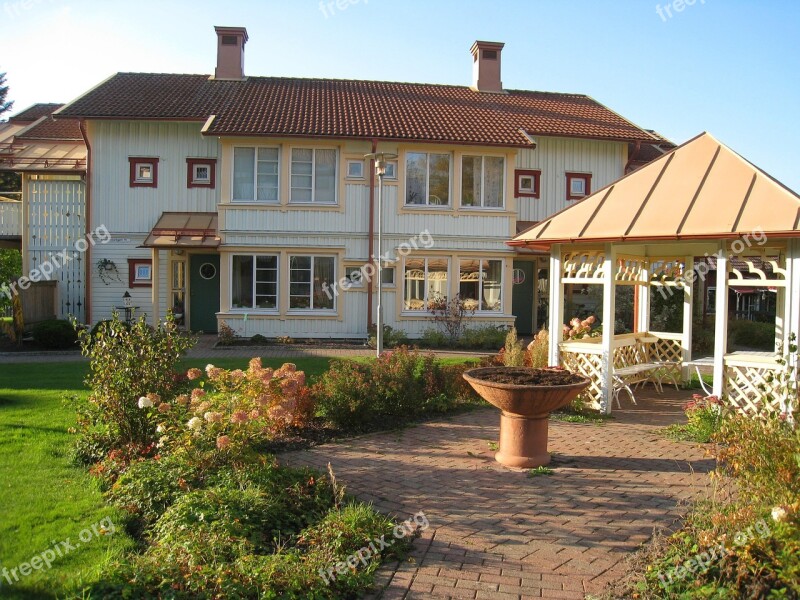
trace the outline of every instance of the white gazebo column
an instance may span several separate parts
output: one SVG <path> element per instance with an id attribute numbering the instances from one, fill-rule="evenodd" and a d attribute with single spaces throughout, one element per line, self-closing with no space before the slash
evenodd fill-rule
<path id="1" fill-rule="evenodd" d="M 687 362 L 692 360 L 693 311 L 694 295 L 694 260 L 693 256 L 685 256 L 683 283 L 684 300 L 683 309 L 683 323 L 681 343 L 682 351 L 682 367 L 681 372 L 683 381 L 686 382 L 691 378 L 690 368 L 683 365 Z"/>
<path id="2" fill-rule="evenodd" d="M 636 284 L 635 292 L 638 296 L 638 313 L 635 318 L 637 319 L 637 331 L 641 333 L 649 332 L 650 326 L 650 303 L 651 305 L 650 265 L 649 260 L 646 260 L 640 272 L 640 276 L 641 284 Z"/>
<path id="3" fill-rule="evenodd" d="M 157 328 L 160 318 L 160 304 L 159 300 L 160 290 L 160 251 L 156 248 L 152 248 L 151 252 L 152 256 L 151 275 L 151 279 L 152 285 L 151 289 L 152 295 L 152 325 Z"/>
<path id="4" fill-rule="evenodd" d="M 789 365 L 791 372 L 792 389 L 796 391 L 798 383 L 797 352 L 789 352 L 789 348 L 791 335 L 800 336 L 800 239 L 791 239 L 787 246 L 787 289 L 785 303 L 787 307 L 784 319 L 785 331 L 784 335 L 786 340 L 783 347 L 783 354 L 789 356 Z M 789 398 L 789 402 L 796 402 L 796 398 Z M 797 336 L 793 344 L 798 344 Z M 791 408 L 785 406 L 784 409 Z"/>
<path id="5" fill-rule="evenodd" d="M 559 346 L 562 339 L 563 313 L 564 309 L 562 275 L 562 248 L 560 244 L 556 244 L 551 247 L 550 257 L 549 288 L 550 301 L 549 322 L 549 344 L 548 363 L 551 367 L 560 365 L 560 350 Z"/>
<path id="6" fill-rule="evenodd" d="M 717 267 L 716 278 L 715 329 L 715 340 L 712 394 L 721 398 L 724 387 L 724 360 L 727 347 L 728 319 L 728 268 L 729 262 L 727 244 L 722 241 L 716 256 Z"/>
<path id="7" fill-rule="evenodd" d="M 603 264 L 603 295 L 602 354 L 601 409 L 607 414 L 611 413 L 613 393 L 614 345 L 616 270 L 616 247 L 612 244 L 605 244 L 605 258 Z"/>

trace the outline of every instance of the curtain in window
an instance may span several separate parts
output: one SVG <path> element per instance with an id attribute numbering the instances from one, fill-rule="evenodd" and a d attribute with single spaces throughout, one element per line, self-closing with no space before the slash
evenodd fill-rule
<path id="1" fill-rule="evenodd" d="M 332 257 L 315 257 L 314 262 L 314 293 L 313 304 L 315 309 L 334 309 L 334 297 L 330 288 L 335 279 L 335 259 Z"/>
<path id="2" fill-rule="evenodd" d="M 313 149 L 295 148 L 292 151 L 291 174 L 291 202 L 312 202 L 313 173 Z"/>
<path id="3" fill-rule="evenodd" d="M 290 258 L 290 308 L 295 309 L 303 309 L 310 308 L 311 286 L 311 257 L 305 256 L 294 256 Z"/>
<path id="4" fill-rule="evenodd" d="M 444 258 L 429 258 L 427 261 L 427 277 L 426 281 L 427 293 L 427 303 L 429 309 L 433 303 L 439 304 L 447 302 L 448 298 L 448 261 Z"/>
<path id="5" fill-rule="evenodd" d="M 449 199 L 450 154 L 430 154 L 429 196 L 428 203 L 434 205 L 449 205 Z"/>
<path id="6" fill-rule="evenodd" d="M 494 311 L 500 311 L 502 307 L 502 260 L 489 260 L 482 263 L 482 286 L 483 300 L 481 304 L 481 310 Z"/>
<path id="7" fill-rule="evenodd" d="M 234 255 L 232 261 L 232 277 L 231 304 L 232 308 L 253 308 L 253 256 Z"/>
<path id="8" fill-rule="evenodd" d="M 315 202 L 332 203 L 336 203 L 336 174 L 337 152 L 333 149 L 320 149 L 315 151 Z"/>
<path id="9" fill-rule="evenodd" d="M 407 157 L 406 168 L 406 204 L 426 204 L 427 155 L 423 153 L 408 152 L 406 156 Z"/>
<path id="10" fill-rule="evenodd" d="M 504 159 L 500 157 L 484 157 L 484 206 L 498 208 L 503 206 L 504 164 Z"/>
<path id="11" fill-rule="evenodd" d="M 277 263 L 278 259 L 276 256 L 256 256 L 256 307 L 264 309 L 277 309 L 277 277 L 278 267 Z"/>
<path id="12" fill-rule="evenodd" d="M 257 200 L 268 202 L 278 202 L 278 174 L 279 152 L 277 148 L 258 148 L 257 175 Z"/>
<path id="13" fill-rule="evenodd" d="M 254 200 L 255 194 L 253 187 L 254 185 L 254 172 L 255 148 L 234 148 L 234 167 L 233 200 Z"/>
<path id="14" fill-rule="evenodd" d="M 463 206 L 481 206 L 481 157 L 475 156 L 464 156 L 462 159 L 462 198 L 461 202 Z"/>

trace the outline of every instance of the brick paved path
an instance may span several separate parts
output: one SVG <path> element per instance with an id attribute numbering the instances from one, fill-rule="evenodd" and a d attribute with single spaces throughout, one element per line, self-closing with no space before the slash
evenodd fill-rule
<path id="1" fill-rule="evenodd" d="M 378 574 L 381 598 L 583 598 L 624 574 L 624 558 L 650 537 L 654 527 L 669 525 L 680 515 L 685 501 L 705 491 L 712 463 L 696 445 L 666 440 L 656 430 L 683 417 L 679 405 L 690 396 L 687 392 L 666 391 L 661 397 L 644 388 L 637 407 L 615 411 L 615 420 L 603 425 L 550 422 L 550 450 L 555 452 L 553 476 L 528 477 L 526 472 L 506 469 L 495 462 L 486 442 L 497 439 L 499 416 L 492 408 L 391 433 L 373 434 L 340 443 L 282 455 L 282 461 L 291 465 L 309 464 L 324 470 L 330 460 L 336 474 L 359 499 L 373 502 L 378 509 L 404 519 L 422 509 L 431 525 L 414 544 L 411 561 L 384 567 Z"/>

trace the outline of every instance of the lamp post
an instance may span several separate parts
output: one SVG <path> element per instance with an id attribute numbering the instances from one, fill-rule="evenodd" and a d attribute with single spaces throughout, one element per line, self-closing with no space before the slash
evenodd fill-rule
<path id="1" fill-rule="evenodd" d="M 378 213 L 377 218 L 378 222 L 377 275 L 377 309 L 376 354 L 379 358 L 383 350 L 383 333 L 382 290 L 382 257 L 383 253 L 382 248 L 382 238 L 383 222 L 382 201 L 383 179 L 386 173 L 386 165 L 388 160 L 392 160 L 397 158 L 397 154 L 383 153 L 371 153 L 365 155 L 365 159 L 374 160 L 375 172 L 378 177 Z"/>

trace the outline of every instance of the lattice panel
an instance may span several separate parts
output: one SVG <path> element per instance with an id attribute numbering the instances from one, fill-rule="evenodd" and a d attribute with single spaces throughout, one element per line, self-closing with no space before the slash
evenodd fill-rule
<path id="1" fill-rule="evenodd" d="M 617 264 L 617 271 L 615 275 L 616 282 L 639 282 L 643 283 L 643 275 L 647 266 L 647 260 L 642 257 L 618 257 Z"/>
<path id="2" fill-rule="evenodd" d="M 575 279 L 594 279 L 601 280 L 603 276 L 603 265 L 605 258 L 604 253 L 593 251 L 587 252 L 570 252 L 564 253 L 562 263 L 563 268 L 562 277 L 564 280 Z"/>
<path id="3" fill-rule="evenodd" d="M 778 381 L 769 381 L 775 369 L 767 367 L 737 366 L 726 365 L 725 372 L 724 395 L 728 403 L 744 414 L 751 416 L 762 416 L 780 410 L 781 399 Z"/>
<path id="4" fill-rule="evenodd" d="M 664 370 L 668 370 L 679 381 L 682 375 L 681 370 L 681 366 L 683 359 L 683 353 L 680 340 L 658 338 L 658 340 L 650 345 L 651 356 L 650 360 L 676 364 L 664 367 Z"/>
<path id="5" fill-rule="evenodd" d="M 730 283 L 745 281 L 757 281 L 766 285 L 777 283 L 785 283 L 787 279 L 787 272 L 785 268 L 785 257 L 778 257 L 778 261 L 773 257 L 747 258 L 741 257 L 732 257 L 729 277 Z M 764 268 L 767 264 L 771 267 L 772 273 L 768 275 Z M 735 268 L 735 265 L 743 266 L 741 269 Z"/>
<path id="6" fill-rule="evenodd" d="M 583 394 L 599 406 L 603 399 L 601 383 L 602 363 L 602 356 L 598 354 L 590 354 L 571 352 L 562 352 L 562 365 L 569 370 L 584 375 L 592 381 Z"/>

